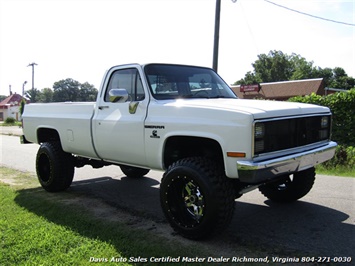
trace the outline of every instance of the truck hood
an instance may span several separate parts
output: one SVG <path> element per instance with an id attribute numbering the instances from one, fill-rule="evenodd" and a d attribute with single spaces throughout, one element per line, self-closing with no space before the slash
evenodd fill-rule
<path id="1" fill-rule="evenodd" d="M 256 119 L 261 119 L 274 117 L 293 116 L 310 114 L 321 113 L 328 113 L 330 112 L 329 108 L 321 106 L 309 104 L 289 102 L 270 101 L 264 100 L 231 99 L 224 99 L 183 99 L 172 102 L 167 105 L 176 105 L 176 107 L 186 107 L 214 109 L 243 113 L 252 115 Z"/>

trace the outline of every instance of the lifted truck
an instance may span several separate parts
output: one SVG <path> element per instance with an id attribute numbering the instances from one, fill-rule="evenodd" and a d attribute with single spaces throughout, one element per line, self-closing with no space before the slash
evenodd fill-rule
<path id="1" fill-rule="evenodd" d="M 166 64 L 130 64 L 111 67 L 104 75 L 96 103 L 77 103 L 73 102 L 26 105 L 23 117 L 24 132 L 23 141 L 40 144 L 36 160 L 37 176 L 42 187 L 49 192 L 63 191 L 71 186 L 75 168 L 89 164 L 96 168 L 111 164 L 120 166 L 123 173 L 129 177 L 138 178 L 148 174 L 150 169 L 165 170 L 160 187 L 160 196 L 162 209 L 171 226 L 182 236 L 193 239 L 209 237 L 227 227 L 233 215 L 236 197 L 257 188 L 270 200 L 282 202 L 294 201 L 306 195 L 311 189 L 315 179 L 314 166 L 332 158 L 337 144 L 331 141 L 331 113 L 327 107 L 297 103 L 238 99 L 228 85 L 211 69 L 202 67 Z"/>

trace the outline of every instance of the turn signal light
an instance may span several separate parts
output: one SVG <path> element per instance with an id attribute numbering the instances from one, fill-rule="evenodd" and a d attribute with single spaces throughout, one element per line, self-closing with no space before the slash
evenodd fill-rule
<path id="1" fill-rule="evenodd" d="M 246 153 L 240 152 L 227 152 L 227 156 L 229 157 L 233 157 L 242 158 L 246 157 Z"/>

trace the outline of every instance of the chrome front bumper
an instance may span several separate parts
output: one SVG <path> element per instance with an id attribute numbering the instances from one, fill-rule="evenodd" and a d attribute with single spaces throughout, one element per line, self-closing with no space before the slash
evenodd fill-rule
<path id="1" fill-rule="evenodd" d="M 330 141 L 327 145 L 314 149 L 300 153 L 290 155 L 274 159 L 259 162 L 247 161 L 238 161 L 237 163 L 239 178 L 241 182 L 252 184 L 256 184 L 261 183 L 265 181 L 271 180 L 276 177 L 286 174 L 290 174 L 304 170 L 305 170 L 330 159 L 334 156 L 337 143 Z"/>

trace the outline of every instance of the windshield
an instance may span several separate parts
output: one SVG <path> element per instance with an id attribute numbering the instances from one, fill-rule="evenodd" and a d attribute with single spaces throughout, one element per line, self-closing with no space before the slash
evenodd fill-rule
<path id="1" fill-rule="evenodd" d="M 152 95 L 156 99 L 166 99 L 189 98 L 237 98 L 236 96 L 227 84 L 212 70 L 208 68 L 178 65 L 156 64 L 150 64 L 145 66 L 144 70 L 147 77 Z"/>

